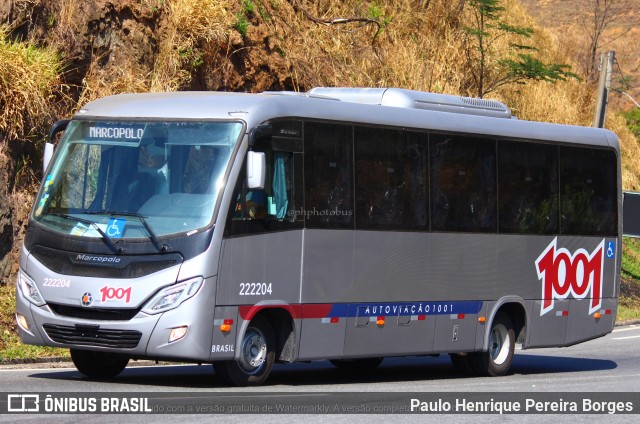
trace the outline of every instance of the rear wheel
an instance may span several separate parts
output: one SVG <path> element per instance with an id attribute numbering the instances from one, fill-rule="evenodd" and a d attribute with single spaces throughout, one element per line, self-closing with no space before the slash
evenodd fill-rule
<path id="1" fill-rule="evenodd" d="M 257 386 L 263 384 L 269 376 L 272 369 L 275 358 L 275 338 L 274 333 L 268 321 L 262 317 L 258 316 L 251 321 L 242 339 L 240 350 L 240 358 L 236 360 L 224 361 L 215 362 L 213 365 L 216 373 L 228 384 L 236 386 Z"/>
<path id="2" fill-rule="evenodd" d="M 71 358 L 78 371 L 90 378 L 99 379 L 113 378 L 122 372 L 129 362 L 129 357 L 116 353 L 80 350 L 76 349 L 70 349 Z"/>
<path id="3" fill-rule="evenodd" d="M 479 375 L 488 376 L 501 376 L 507 373 L 511 365 L 513 359 L 515 346 L 515 332 L 512 321 L 506 313 L 502 312 L 498 312 L 495 316 L 490 329 L 488 351 L 484 352 L 478 352 L 474 354 L 475 358 L 475 369 Z"/>

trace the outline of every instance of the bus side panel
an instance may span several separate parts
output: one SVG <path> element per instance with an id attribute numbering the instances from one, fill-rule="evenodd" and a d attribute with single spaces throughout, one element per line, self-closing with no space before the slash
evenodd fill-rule
<path id="1" fill-rule="evenodd" d="M 238 319 L 238 311 L 237 307 L 215 307 L 211 347 L 211 354 L 210 359 L 212 361 L 233 359 L 237 348 L 235 344 L 238 330 L 241 324 Z M 230 326 L 228 332 L 221 327 L 226 324 Z"/>
<path id="2" fill-rule="evenodd" d="M 436 315 L 436 327 L 433 352 L 463 352 L 474 351 L 476 347 L 476 343 L 478 324 L 477 315 L 473 314 L 453 314 L 449 315 Z"/>
<path id="3" fill-rule="evenodd" d="M 223 243 L 218 290 L 216 298 L 218 306 L 235 305 L 253 305 L 261 302 L 292 303 L 299 304 L 300 296 L 300 284 L 302 249 L 302 230 L 278 232 L 226 239 Z"/>
<path id="4" fill-rule="evenodd" d="M 504 294 L 522 291 L 522 287 L 531 287 L 524 282 L 519 282 L 520 287 L 513 287 L 512 280 L 503 281 L 496 279 L 496 252 L 498 241 L 494 235 L 444 234 L 432 234 L 415 232 L 350 231 L 324 230 L 306 230 L 305 241 L 302 299 L 303 303 L 387 302 L 475 300 L 496 298 Z M 535 270 L 532 264 L 533 276 L 535 282 Z M 529 293 L 540 292 L 537 288 Z"/>
<path id="5" fill-rule="evenodd" d="M 342 357 L 345 345 L 345 331 L 348 321 L 346 317 L 340 317 L 334 318 L 333 323 L 330 317 L 314 317 L 301 320 L 301 328 L 299 354 L 297 359 L 301 361 L 322 358 L 332 359 Z M 304 304 L 305 316 L 310 306 Z"/>
<path id="6" fill-rule="evenodd" d="M 433 282 L 429 277 L 428 257 L 429 253 L 428 236 L 424 233 L 377 231 L 356 231 L 354 238 L 355 249 L 354 254 L 354 275 L 347 293 L 349 301 L 392 301 L 433 300 L 422 296 L 430 291 Z"/>
<path id="7" fill-rule="evenodd" d="M 303 303 L 331 303 L 346 302 L 350 299 L 356 301 L 360 301 L 369 296 L 365 288 L 375 292 L 377 287 L 373 284 L 367 287 L 359 287 L 354 290 L 354 262 L 353 264 L 355 232 L 351 231 L 321 230 L 305 229 L 304 244 L 303 273 L 301 293 Z M 355 297 L 351 294 L 355 291 Z"/>
<path id="8" fill-rule="evenodd" d="M 345 357 L 351 357 L 384 356 L 420 354 L 432 352 L 434 339 L 433 335 L 435 330 L 436 316 L 426 316 L 426 319 L 418 320 L 414 317 L 403 315 L 393 314 L 385 316 L 362 313 L 354 317 L 350 317 L 347 327 L 345 346 Z"/>
<path id="9" fill-rule="evenodd" d="M 497 279 L 497 258 L 498 241 L 495 235 L 472 234 L 433 233 L 429 235 L 428 282 L 428 300 L 473 300 L 496 299 L 507 291 L 516 291 L 512 284 L 505 288 L 504 281 Z"/>
<path id="10" fill-rule="evenodd" d="M 527 339 L 527 348 L 546 347 L 554 347 L 564 345 L 569 315 L 569 300 L 555 300 L 553 309 L 545 314 L 541 315 L 542 300 L 537 300 L 533 302 L 533 307 Z M 577 317 L 584 322 L 585 315 Z"/>
<path id="11" fill-rule="evenodd" d="M 601 336 L 610 333 L 613 329 L 615 323 L 616 311 L 616 299 L 604 298 L 598 311 L 601 317 L 597 319 L 594 315 L 589 313 L 591 303 L 591 299 L 574 299 L 570 300 L 566 339 L 565 344 L 570 345 Z"/>
<path id="12" fill-rule="evenodd" d="M 486 337 L 486 330 L 487 324 L 486 319 L 488 318 L 489 313 L 493 308 L 496 302 L 483 302 L 481 309 L 476 316 L 476 321 L 478 321 L 478 324 L 476 328 L 476 334 L 474 351 L 479 351 L 483 349 L 484 344 Z M 479 322 L 480 317 L 486 318 L 483 324 Z"/>

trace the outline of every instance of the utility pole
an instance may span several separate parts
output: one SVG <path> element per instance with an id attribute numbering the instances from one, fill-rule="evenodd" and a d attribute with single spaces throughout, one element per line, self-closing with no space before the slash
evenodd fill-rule
<path id="1" fill-rule="evenodd" d="M 609 51 L 601 54 L 600 71 L 598 90 L 598 94 L 592 127 L 604 128 L 604 125 L 608 100 L 608 96 L 611 85 L 612 76 L 615 53 L 614 51 Z"/>

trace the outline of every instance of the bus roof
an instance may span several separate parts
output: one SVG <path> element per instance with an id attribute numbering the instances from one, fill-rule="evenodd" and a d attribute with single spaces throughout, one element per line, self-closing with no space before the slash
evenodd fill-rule
<path id="1" fill-rule="evenodd" d="M 355 89 L 315 88 L 306 93 L 288 92 L 266 92 L 257 94 L 220 92 L 178 92 L 121 94 L 98 99 L 86 105 L 75 115 L 74 119 L 102 119 L 203 120 L 240 119 L 246 122 L 249 128 L 279 117 L 306 118 L 418 129 L 486 135 L 490 136 L 607 146 L 619 149 L 617 137 L 611 131 L 595 128 L 528 121 L 512 118 L 509 109 L 501 103 L 493 100 L 475 99 L 397 89 Z M 461 102 L 470 104 L 466 108 Z"/>

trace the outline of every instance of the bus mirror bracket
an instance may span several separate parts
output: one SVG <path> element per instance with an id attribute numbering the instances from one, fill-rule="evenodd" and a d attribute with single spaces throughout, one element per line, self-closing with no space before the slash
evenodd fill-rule
<path id="1" fill-rule="evenodd" d="M 273 130 L 271 124 L 263 124 L 255 127 L 249 132 L 249 146 L 253 147 L 256 141 L 262 138 L 271 136 Z"/>
<path id="2" fill-rule="evenodd" d="M 50 162 L 54 152 L 55 144 L 55 136 L 60 132 L 65 131 L 70 121 L 71 120 L 59 120 L 52 125 L 50 129 L 49 134 L 48 142 L 46 142 L 44 147 L 43 162 L 43 172 L 45 172 Z"/>
<path id="3" fill-rule="evenodd" d="M 250 189 L 264 189 L 266 173 L 266 158 L 264 152 L 259 152 L 249 151 L 247 155 L 247 187 Z"/>

